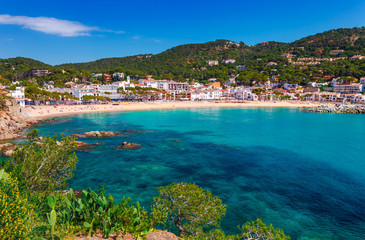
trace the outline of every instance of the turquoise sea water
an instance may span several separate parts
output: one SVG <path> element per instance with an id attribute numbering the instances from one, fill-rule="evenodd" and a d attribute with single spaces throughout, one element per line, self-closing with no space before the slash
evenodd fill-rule
<path id="1" fill-rule="evenodd" d="M 157 194 L 156 187 L 182 181 L 194 182 L 218 195 L 227 206 L 227 214 L 222 223 L 223 230 L 232 233 L 237 232 L 237 225 L 260 218 L 267 223 L 272 223 L 274 227 L 281 228 L 294 239 L 365 239 L 365 115 L 304 113 L 294 109 L 267 108 L 251 109 L 199 109 L 87 114 L 64 117 L 58 122 L 36 125 L 42 135 L 51 135 L 63 132 L 67 135 L 92 130 L 141 130 L 128 136 L 97 139 L 82 139 L 86 142 L 105 142 L 90 152 L 78 152 L 79 161 L 74 179 L 69 183 L 74 189 L 97 188 L 104 184 L 108 192 L 120 200 L 122 196 L 128 196 L 149 208 L 153 197 Z M 124 141 L 141 143 L 143 147 L 137 150 L 114 149 Z"/>

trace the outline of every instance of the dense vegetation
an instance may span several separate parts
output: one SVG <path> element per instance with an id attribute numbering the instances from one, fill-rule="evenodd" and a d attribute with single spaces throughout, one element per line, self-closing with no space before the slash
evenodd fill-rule
<path id="1" fill-rule="evenodd" d="M 272 239 L 283 240 L 290 239 L 282 231 L 266 225 L 259 220 L 247 223 L 237 228 L 237 235 L 226 235 L 220 228 L 220 222 L 227 209 L 220 198 L 192 183 L 175 183 L 158 189 L 159 194 L 154 198 L 151 208 L 151 212 L 147 212 L 138 202 L 132 204 L 130 199 L 123 198 L 122 202 L 116 203 L 112 195 L 106 195 L 103 187 L 96 192 L 90 189 L 79 191 L 75 191 L 70 188 L 67 192 L 67 180 L 71 178 L 77 162 L 77 157 L 74 152 L 76 145 L 73 138 L 67 137 L 39 137 L 37 129 L 28 134 L 26 144 L 17 149 L 15 155 L 2 162 L 0 169 L 0 239 L 61 239 L 79 234 L 84 235 L 98 235 L 106 237 L 130 233 L 136 239 L 144 239 L 149 234 L 157 229 L 164 229 L 178 233 L 184 239 L 238 239 Z"/>
<path id="2" fill-rule="evenodd" d="M 115 58 L 108 58 L 86 63 L 74 63 L 52 66 L 30 59 L 20 57 L 0 60 L 0 83 L 4 84 L 12 80 L 25 80 L 22 85 L 28 85 L 34 83 L 40 85 L 51 82 L 58 86 L 65 87 L 65 83 L 76 79 L 81 82 L 101 82 L 101 78 L 93 78 L 91 72 L 107 73 L 122 72 L 134 76 L 152 75 L 157 79 L 173 79 L 179 81 L 193 80 L 200 81 L 205 81 L 210 78 L 215 78 L 223 82 L 227 80 L 232 76 L 238 76 L 238 84 L 250 85 L 276 78 L 281 82 L 298 83 L 305 83 L 311 81 L 323 81 L 325 76 L 338 77 L 352 76 L 357 78 L 365 76 L 365 60 L 354 60 L 348 59 L 331 62 L 323 62 L 317 66 L 309 65 L 307 69 L 299 66 L 291 66 L 287 58 L 280 56 L 284 53 L 294 54 L 293 60 L 303 57 L 345 57 L 349 58 L 355 55 L 365 55 L 365 27 L 360 28 L 332 30 L 306 37 L 291 43 L 265 42 L 252 46 L 247 46 L 243 42 L 235 43 L 228 40 L 220 40 L 199 44 L 188 44 L 175 47 L 155 55 L 143 55 Z M 31 77 L 28 71 L 32 69 L 48 69 L 52 74 L 36 77 Z M 210 66 L 206 64 L 206 60 L 218 60 L 220 65 Z M 222 59 L 235 59 L 236 63 L 224 64 Z M 247 66 L 247 70 L 239 70 L 234 67 L 241 65 Z M 331 50 L 345 50 L 335 54 L 331 54 Z M 278 65 L 268 65 L 269 62 L 274 62 Z"/>

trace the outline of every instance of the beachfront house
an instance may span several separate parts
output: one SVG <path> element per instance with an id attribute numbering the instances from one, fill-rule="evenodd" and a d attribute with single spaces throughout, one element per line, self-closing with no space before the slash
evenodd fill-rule
<path id="1" fill-rule="evenodd" d="M 121 94 L 119 93 L 118 92 L 119 85 L 115 84 L 112 84 L 108 85 L 100 85 L 95 89 L 98 94 L 98 96 L 107 97 L 113 100 L 117 100 L 121 98 Z"/>
<path id="2" fill-rule="evenodd" d="M 23 87 L 16 87 L 16 89 L 14 90 L 10 90 L 10 96 L 14 98 L 17 104 L 22 107 L 25 107 L 25 88 Z"/>
<path id="3" fill-rule="evenodd" d="M 354 93 L 359 93 L 363 92 L 363 85 L 359 84 L 336 84 L 333 91 L 337 93 L 349 94 Z"/>
<path id="4" fill-rule="evenodd" d="M 168 91 L 173 94 L 175 94 L 186 93 L 190 91 L 190 86 L 189 84 L 185 82 L 185 83 L 171 81 L 169 82 L 168 83 Z"/>
<path id="5" fill-rule="evenodd" d="M 236 100 L 245 101 L 251 101 L 258 100 L 258 96 L 256 94 L 252 93 L 252 90 L 247 88 L 237 88 L 239 89 L 235 89 L 232 94 L 234 99 Z"/>

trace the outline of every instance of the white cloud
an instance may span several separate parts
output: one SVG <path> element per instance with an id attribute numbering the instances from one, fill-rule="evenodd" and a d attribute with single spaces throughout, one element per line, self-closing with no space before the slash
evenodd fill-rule
<path id="1" fill-rule="evenodd" d="M 52 34 L 64 37 L 89 36 L 92 31 L 107 32 L 113 32 L 119 34 L 124 33 L 123 31 L 119 31 L 103 30 L 96 27 L 91 26 L 87 26 L 79 22 L 46 17 L 37 17 L 17 16 L 13 16 L 5 14 L 0 15 L 0 24 L 7 25 L 16 25 L 21 26 L 24 28 L 33 30 L 41 32 L 48 34 Z"/>
<path id="2" fill-rule="evenodd" d="M 140 38 L 140 37 L 136 35 L 137 36 L 132 36 L 132 39 L 135 40 L 139 40 Z"/>

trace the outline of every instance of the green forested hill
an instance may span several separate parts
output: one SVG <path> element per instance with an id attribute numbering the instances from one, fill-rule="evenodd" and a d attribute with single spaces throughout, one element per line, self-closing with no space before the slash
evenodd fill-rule
<path id="1" fill-rule="evenodd" d="M 90 71 L 99 71 L 121 67 L 126 69 L 137 70 L 156 75 L 171 73 L 175 75 L 182 75 L 185 77 L 196 74 L 191 73 L 191 69 L 204 66 L 205 61 L 210 60 L 219 60 L 227 58 L 233 58 L 237 60 L 237 64 L 249 64 L 250 60 L 261 58 L 268 58 L 274 61 L 284 52 L 291 51 L 299 57 L 311 57 L 314 50 L 319 50 L 323 51 L 323 56 L 328 56 L 332 50 L 341 49 L 346 51 L 340 55 L 350 57 L 356 54 L 365 54 L 365 28 L 342 29 L 332 30 L 306 37 L 291 43 L 269 42 L 261 43 L 254 46 L 246 46 L 242 41 L 239 45 L 233 44 L 228 40 L 220 40 L 199 44 L 191 44 L 181 45 L 167 50 L 161 53 L 154 55 L 150 58 L 144 58 L 140 59 L 135 56 L 116 58 L 108 58 L 86 63 L 64 64 L 58 66 L 62 68 L 73 68 L 79 70 L 84 69 Z M 293 50 L 298 47 L 305 47 L 301 51 Z"/>
<path id="2" fill-rule="evenodd" d="M 331 50 L 344 50 L 335 56 L 340 57 L 351 57 L 358 54 L 365 55 L 365 27 L 331 30 L 306 37 L 291 43 L 282 43 L 273 41 L 260 43 L 253 46 L 247 46 L 243 42 L 235 43 L 228 40 L 219 40 L 198 44 L 188 44 L 177 46 L 155 55 L 150 54 L 100 59 L 92 62 L 63 64 L 56 66 L 51 66 L 32 59 L 22 58 L 0 59 L 0 74 L 4 78 L 15 80 L 23 77 L 22 73 L 31 69 L 41 68 L 50 70 L 54 75 L 41 78 L 37 78 L 37 82 L 57 81 L 62 86 L 62 82 L 69 81 L 76 77 L 78 78 L 87 79 L 91 76 L 90 72 L 109 72 L 122 71 L 130 75 L 143 75 L 150 74 L 157 78 L 165 78 L 178 80 L 193 79 L 200 81 L 212 78 L 216 78 L 222 81 L 226 80 L 232 75 L 240 75 L 237 83 L 250 84 L 259 81 L 265 81 L 274 75 L 281 81 L 295 82 L 299 83 L 314 80 L 321 80 L 326 74 L 337 77 L 352 76 L 358 78 L 365 75 L 365 69 L 364 60 L 341 60 L 334 62 L 328 62 L 302 69 L 291 65 L 287 59 L 281 56 L 284 52 L 294 54 L 294 61 L 299 57 L 334 57 Z M 219 60 L 219 66 L 210 66 L 206 65 L 206 60 Z M 237 61 L 232 64 L 223 64 L 222 60 L 231 58 Z M 243 71 L 234 69 L 238 65 L 244 65 L 248 68 Z M 276 62 L 277 65 L 269 66 L 268 62 Z M 63 74 L 61 69 L 66 70 Z"/>
<path id="3" fill-rule="evenodd" d="M 33 59 L 21 57 L 15 57 L 17 58 L 0 59 L 0 72 L 10 71 L 14 71 L 16 73 L 20 73 L 33 69 L 46 69 L 51 67 L 52 66 L 39 61 Z"/>
<path id="4" fill-rule="evenodd" d="M 331 50 L 340 49 L 345 50 L 344 56 L 351 56 L 355 54 L 365 54 L 365 28 L 363 27 L 361 28 L 349 28 L 332 30 L 305 37 L 290 44 L 291 46 L 296 47 L 304 46 L 306 50 L 310 53 L 315 50 L 323 50 L 324 54 L 328 54 Z"/>

